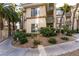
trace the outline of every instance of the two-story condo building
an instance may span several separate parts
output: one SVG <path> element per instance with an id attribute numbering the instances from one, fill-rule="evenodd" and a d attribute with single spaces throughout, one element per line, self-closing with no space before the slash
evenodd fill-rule
<path id="1" fill-rule="evenodd" d="M 53 3 L 29 3 L 27 4 L 22 4 L 23 8 L 23 28 L 26 29 L 27 33 L 35 32 L 39 32 L 37 31 L 42 27 L 46 27 L 46 26 L 50 27 L 54 27 L 55 29 L 56 25 L 55 27 L 56 19 L 56 11 L 55 4 Z"/>
<path id="2" fill-rule="evenodd" d="M 61 24 L 60 20 L 62 11 L 61 13 L 60 11 L 60 15 L 59 13 L 57 14 L 56 4 L 54 3 L 25 3 L 27 4 L 22 4 L 23 10 L 22 9 L 23 13 L 23 20 L 22 18 L 23 23 L 23 27 L 26 31 L 28 33 L 34 32 L 38 32 L 38 30 L 42 27 L 53 27 L 58 29 L 59 27 L 60 22 Z M 74 7 L 73 5 L 70 12 L 66 14 L 66 20 L 65 18 L 65 14 L 63 17 L 62 21 L 62 25 L 66 24 L 66 22 L 68 26 L 69 24 L 69 28 L 72 29 L 72 26 L 73 22 L 74 22 L 74 30 L 75 29 L 79 28 L 78 23 L 79 23 L 79 19 L 78 21 L 79 17 L 78 19 L 79 15 L 78 17 L 79 13 L 77 10 L 76 14 L 75 19 L 74 21 L 72 20 L 73 16 L 72 18 L 73 14 L 73 11 L 71 11 L 75 9 L 75 5 Z M 78 9 L 79 11 L 79 8 Z"/>

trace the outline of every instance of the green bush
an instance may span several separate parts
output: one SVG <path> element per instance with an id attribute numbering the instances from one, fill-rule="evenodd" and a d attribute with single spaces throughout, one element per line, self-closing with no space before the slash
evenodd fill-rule
<path id="1" fill-rule="evenodd" d="M 72 34 L 77 33 L 79 33 L 79 30 L 77 29 L 75 30 L 68 30 L 66 35 L 68 36 L 72 36 Z"/>
<path id="2" fill-rule="evenodd" d="M 67 37 L 61 37 L 62 40 L 64 40 L 68 41 L 70 39 Z"/>
<path id="3" fill-rule="evenodd" d="M 22 44 L 26 43 L 27 42 L 28 42 L 26 35 L 26 33 L 22 31 L 17 30 L 14 34 L 13 36 L 14 40 L 15 40 L 19 39 L 17 40 Z"/>
<path id="4" fill-rule="evenodd" d="M 79 33 L 79 29 L 77 29 L 77 33 Z"/>
<path id="5" fill-rule="evenodd" d="M 67 33 L 67 31 L 63 29 L 61 31 L 62 35 L 63 34 Z"/>
<path id="6" fill-rule="evenodd" d="M 25 29 L 21 29 L 23 30 L 21 31 L 26 33 L 26 30 Z"/>
<path id="7" fill-rule="evenodd" d="M 79 29 L 75 29 L 77 30 L 73 30 L 74 33 L 79 33 Z"/>
<path id="8" fill-rule="evenodd" d="M 56 29 L 56 33 L 60 33 L 60 29 Z"/>
<path id="9" fill-rule="evenodd" d="M 17 31 L 13 34 L 13 39 L 17 40 L 17 39 L 20 35 L 20 31 L 19 30 L 15 30 Z"/>
<path id="10" fill-rule="evenodd" d="M 67 29 L 68 28 L 63 28 L 61 31 L 61 33 L 67 35 L 68 36 L 72 36 L 72 35 L 74 31 L 70 30 L 69 28 Z"/>
<path id="11" fill-rule="evenodd" d="M 68 33 L 65 35 L 69 36 L 72 36 L 72 33 Z"/>
<path id="12" fill-rule="evenodd" d="M 51 37 L 52 38 L 49 38 L 48 42 L 52 44 L 56 44 L 57 42 L 55 38 Z"/>
<path id="13" fill-rule="evenodd" d="M 44 27 L 40 29 L 40 32 L 43 36 L 48 37 L 52 36 L 56 36 L 56 32 L 54 28 L 46 27 Z"/>
<path id="14" fill-rule="evenodd" d="M 26 33 L 27 38 L 28 37 L 32 36 L 32 34 L 30 33 Z"/>
<path id="15" fill-rule="evenodd" d="M 41 42 L 38 40 L 34 40 L 33 43 L 35 45 L 39 45 Z"/>
<path id="16" fill-rule="evenodd" d="M 68 36 L 72 36 L 72 35 L 71 31 L 69 34 L 67 31 L 66 35 Z"/>
<path id="17" fill-rule="evenodd" d="M 72 30 L 70 30 L 68 25 L 63 25 L 63 30 L 62 28 L 61 33 L 67 35 L 71 36 L 72 34 Z"/>
<path id="18" fill-rule="evenodd" d="M 28 42 L 27 38 L 21 38 L 20 40 L 19 38 L 20 44 L 26 44 L 24 43 Z"/>

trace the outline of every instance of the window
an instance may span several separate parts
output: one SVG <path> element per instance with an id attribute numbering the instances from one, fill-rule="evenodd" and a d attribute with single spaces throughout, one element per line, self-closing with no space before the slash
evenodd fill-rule
<path id="1" fill-rule="evenodd" d="M 39 16 L 39 8 L 32 8 L 31 12 L 31 16 Z"/>
<path id="2" fill-rule="evenodd" d="M 31 24 L 31 32 L 37 32 L 38 30 L 38 25 L 36 24 Z"/>
<path id="3" fill-rule="evenodd" d="M 35 32 L 35 24 L 31 24 L 31 32 Z"/>

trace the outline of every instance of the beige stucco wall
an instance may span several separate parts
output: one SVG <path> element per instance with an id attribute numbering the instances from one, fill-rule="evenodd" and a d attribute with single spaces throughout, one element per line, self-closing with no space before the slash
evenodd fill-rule
<path id="1" fill-rule="evenodd" d="M 40 16 L 46 16 L 46 8 L 47 7 L 43 6 L 38 7 L 40 8 Z"/>
<path id="2" fill-rule="evenodd" d="M 44 18 L 39 18 L 35 19 L 27 19 L 27 21 L 25 21 L 24 25 L 25 23 L 24 28 L 24 30 L 25 28 L 27 33 L 31 33 L 31 24 L 35 24 L 34 23 L 38 24 L 38 28 L 45 27 L 46 27 L 46 19 Z M 38 23 L 37 21 L 38 19 Z"/>
<path id="3" fill-rule="evenodd" d="M 26 11 L 26 18 L 29 17 L 31 17 L 31 8 L 27 8 Z"/>
<path id="4" fill-rule="evenodd" d="M 46 27 L 46 19 L 44 18 L 36 18 L 30 19 L 31 16 L 31 8 L 29 7 L 30 8 L 26 8 L 26 12 L 24 13 L 26 13 L 24 17 L 25 18 L 24 25 L 24 30 L 25 28 L 27 33 L 31 33 L 31 24 L 38 23 L 38 28 L 45 27 Z M 38 7 L 40 11 L 38 12 L 40 12 L 38 17 L 41 16 L 46 16 L 46 9 L 44 5 Z M 27 19 L 28 17 L 29 19 Z"/>
<path id="5" fill-rule="evenodd" d="M 44 4 L 43 6 L 36 7 L 40 9 L 40 10 L 39 16 L 46 16 L 46 8 Z M 31 17 L 31 8 L 26 8 L 26 16 L 24 17 Z"/>
<path id="6" fill-rule="evenodd" d="M 39 28 L 44 27 L 46 27 L 46 19 L 44 18 L 40 18 L 39 21 Z"/>

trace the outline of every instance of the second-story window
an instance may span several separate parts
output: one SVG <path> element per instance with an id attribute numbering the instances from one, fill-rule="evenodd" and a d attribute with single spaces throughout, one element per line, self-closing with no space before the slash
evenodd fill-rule
<path id="1" fill-rule="evenodd" d="M 31 12 L 31 16 L 39 16 L 39 8 L 32 8 Z"/>

